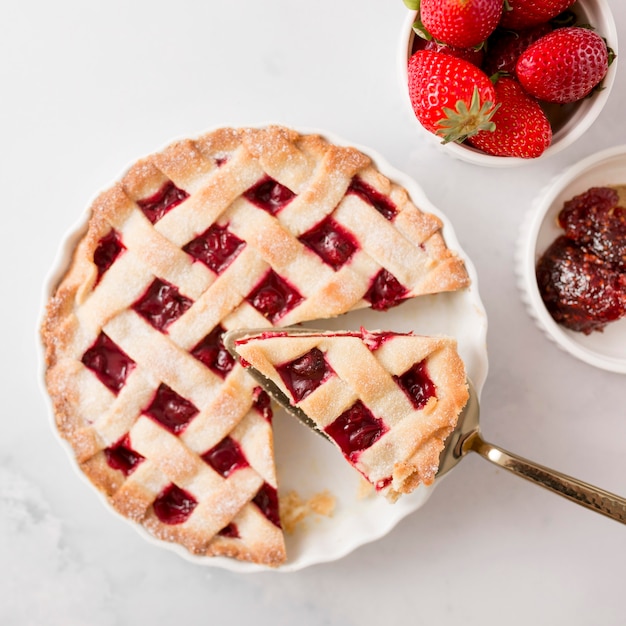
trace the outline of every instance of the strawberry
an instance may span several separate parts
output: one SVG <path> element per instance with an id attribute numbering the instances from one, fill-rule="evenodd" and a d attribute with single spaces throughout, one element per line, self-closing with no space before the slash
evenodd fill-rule
<path id="1" fill-rule="evenodd" d="M 416 117 L 427 130 L 442 137 L 444 142 L 453 141 L 459 142 L 481 130 L 487 130 L 493 127 L 490 119 L 494 112 L 495 90 L 487 75 L 474 65 L 462 59 L 438 52 L 420 49 L 411 56 L 408 67 L 409 81 L 409 94 Z"/>
<path id="2" fill-rule="evenodd" d="M 480 132 L 466 140 L 469 144 L 489 154 L 497 156 L 507 156 L 525 158 L 534 158 L 540 156 L 551 143 L 552 133 L 549 121 L 537 101 L 526 93 L 515 79 L 508 77 L 500 77 L 495 86 L 496 98 L 500 106 L 493 116 L 492 120 L 496 129 L 492 132 Z"/>
<path id="3" fill-rule="evenodd" d="M 543 101 L 563 104 L 577 101 L 589 94 L 601 81 L 608 71 L 609 55 L 605 41 L 597 34 L 587 28 L 577 27 L 569 27 L 554 30 L 541 38 L 526 49 L 520 56 L 516 65 L 516 72 L 518 79 L 526 91 Z"/>
<path id="4" fill-rule="evenodd" d="M 527 47 L 552 30 L 550 23 L 545 22 L 536 26 L 518 31 L 507 30 L 499 28 L 492 34 L 488 40 L 482 69 L 490 76 L 498 72 L 505 72 L 511 75 L 515 75 L 515 66 L 520 55 Z"/>
<path id="5" fill-rule="evenodd" d="M 500 24 L 502 27 L 517 30 L 527 28 L 550 20 L 564 11 L 574 4 L 575 0 L 507 0 L 508 5 L 503 12 Z"/>
<path id="6" fill-rule="evenodd" d="M 500 19 L 503 9 L 503 0 L 420 0 L 420 16 L 423 26 L 432 37 L 446 44 L 463 48 L 473 47 L 482 43 L 495 29 Z"/>
<path id="7" fill-rule="evenodd" d="M 441 43 L 433 39 L 427 40 L 421 37 L 415 37 L 413 43 L 412 52 L 419 50 L 430 50 L 447 54 L 464 59 L 480 68 L 484 59 L 484 53 L 483 49 L 469 48 L 461 48 Z"/>

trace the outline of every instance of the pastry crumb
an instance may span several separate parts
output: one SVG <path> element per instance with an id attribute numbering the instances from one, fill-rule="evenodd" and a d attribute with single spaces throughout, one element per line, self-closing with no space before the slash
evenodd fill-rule
<path id="1" fill-rule="evenodd" d="M 363 478 L 361 478 L 357 490 L 357 499 L 361 500 L 365 499 L 371 496 L 375 491 L 374 486 L 370 482 Z"/>
<path id="2" fill-rule="evenodd" d="M 335 497 L 327 491 L 325 491 L 315 494 L 308 500 L 303 500 L 299 494 L 295 491 L 291 491 L 280 497 L 280 516 L 282 525 L 285 532 L 291 534 L 295 531 L 298 524 L 303 523 L 309 516 L 314 515 L 329 517 L 334 513 L 335 505 Z"/>

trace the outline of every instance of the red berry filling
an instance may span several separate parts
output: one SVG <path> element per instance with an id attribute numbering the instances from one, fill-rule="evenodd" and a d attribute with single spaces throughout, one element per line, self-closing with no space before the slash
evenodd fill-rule
<path id="1" fill-rule="evenodd" d="M 182 432 L 194 416 L 198 413 L 198 409 L 190 402 L 178 394 L 165 384 L 161 383 L 151 403 L 143 412 L 162 425 L 168 430 L 174 434 L 178 434 Z"/>
<path id="2" fill-rule="evenodd" d="M 326 361 L 322 352 L 317 348 L 313 348 L 312 350 L 295 360 L 276 367 L 277 370 L 296 403 L 301 401 L 316 389 L 332 375 L 333 371 Z"/>
<path id="3" fill-rule="evenodd" d="M 137 200 L 137 204 L 152 224 L 156 223 L 160 219 L 169 211 L 182 202 L 190 195 L 183 190 L 176 187 L 172 181 L 168 181 L 153 195 L 145 199 Z"/>
<path id="4" fill-rule="evenodd" d="M 230 523 L 217 533 L 222 537 L 235 538 L 235 539 L 240 538 L 239 531 L 235 523 Z"/>
<path id="5" fill-rule="evenodd" d="M 355 194 L 365 201 L 372 205 L 380 214 L 388 220 L 392 220 L 397 212 L 395 205 L 389 199 L 374 188 L 366 183 L 358 177 L 354 177 L 352 180 L 347 192 Z"/>
<path id="6" fill-rule="evenodd" d="M 253 501 L 269 521 L 279 528 L 281 528 L 277 490 L 267 483 L 264 483 L 257 493 Z"/>
<path id="7" fill-rule="evenodd" d="M 406 297 L 408 290 L 389 272 L 383 267 L 374 278 L 367 292 L 363 298 L 370 303 L 373 309 L 382 311 L 397 305 Z"/>
<path id="8" fill-rule="evenodd" d="M 144 460 L 143 456 L 136 452 L 131 448 L 130 437 L 128 434 L 111 446 L 104 449 L 104 453 L 108 464 L 111 468 L 121 471 L 126 476 L 130 475 L 139 464 Z"/>
<path id="9" fill-rule="evenodd" d="M 359 247 L 357 242 L 353 235 L 343 228 L 330 217 L 328 217 L 311 230 L 299 237 L 299 240 L 319 255 L 325 263 L 337 270 L 348 261 Z"/>
<path id="10" fill-rule="evenodd" d="M 125 248 L 122 243 L 120 235 L 115 230 L 111 230 L 107 235 L 100 240 L 94 252 L 94 263 L 97 268 L 97 275 L 96 284 L 99 282 L 103 274 L 108 270 L 119 255 Z"/>
<path id="11" fill-rule="evenodd" d="M 255 387 L 253 394 L 254 399 L 253 402 L 253 406 L 268 422 L 272 422 L 273 414 L 271 404 L 271 399 L 267 393 L 259 387 Z"/>
<path id="12" fill-rule="evenodd" d="M 272 323 L 274 323 L 299 304 L 303 299 L 300 293 L 291 285 L 272 270 L 270 269 L 263 278 L 245 299 Z"/>
<path id="13" fill-rule="evenodd" d="M 112 391 L 117 394 L 123 386 L 127 377 L 134 367 L 136 363 L 122 351 L 107 335 L 101 332 L 96 341 L 85 353 L 81 360 L 84 365 L 93 371 L 101 382 Z"/>
<path id="14" fill-rule="evenodd" d="M 336 442 L 346 457 L 352 461 L 356 460 L 359 452 L 368 448 L 372 445 L 385 433 L 387 429 L 383 421 L 373 416 L 372 412 L 359 400 L 325 428 L 325 432 Z"/>
<path id="15" fill-rule="evenodd" d="M 415 409 L 419 410 L 425 406 L 431 397 L 436 397 L 436 386 L 429 376 L 425 360 L 415 364 L 403 374 L 394 378 L 398 384 L 405 393 L 413 405 Z"/>
<path id="16" fill-rule="evenodd" d="M 225 478 L 237 469 L 248 467 L 249 465 L 238 443 L 227 435 L 223 440 L 200 457 L 218 473 Z"/>
<path id="17" fill-rule="evenodd" d="M 266 177 L 247 190 L 243 195 L 246 199 L 258 207 L 268 212 L 272 215 L 275 215 L 287 205 L 295 196 L 293 192 L 270 177 Z"/>
<path id="18" fill-rule="evenodd" d="M 197 505 L 197 502 L 192 495 L 171 483 L 157 498 L 153 504 L 154 511 L 158 519 L 165 524 L 172 525 L 183 523 L 187 520 Z"/>
<path id="19" fill-rule="evenodd" d="M 144 294 L 132 307 L 132 308 L 148 321 L 152 326 L 158 330 L 163 331 L 178 318 L 192 305 L 193 301 L 180 294 L 177 287 L 159 279 L 155 279 Z"/>
<path id="20" fill-rule="evenodd" d="M 206 265 L 215 273 L 219 274 L 227 268 L 245 246 L 245 242 L 239 239 L 224 226 L 213 224 L 208 230 L 184 246 L 183 250 Z"/>
<path id="21" fill-rule="evenodd" d="M 223 338 L 224 330 L 219 324 L 202 340 L 191 350 L 191 354 L 199 360 L 211 370 L 223 378 L 231 371 L 235 364 L 235 360 L 225 347 L 223 343 Z"/>

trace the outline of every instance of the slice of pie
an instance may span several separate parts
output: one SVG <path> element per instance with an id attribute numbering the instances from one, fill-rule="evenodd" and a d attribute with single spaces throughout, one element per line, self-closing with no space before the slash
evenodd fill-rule
<path id="1" fill-rule="evenodd" d="M 420 484 L 431 485 L 438 470 L 439 458 L 446 439 L 456 425 L 458 417 L 468 398 L 465 367 L 457 351 L 456 341 L 448 337 L 429 337 L 412 334 L 362 330 L 358 332 L 314 331 L 285 329 L 247 334 L 234 342 L 234 348 L 245 367 L 252 368 L 279 390 L 278 397 L 297 410 L 340 449 L 344 456 L 376 489 L 392 500 L 415 489 Z"/>
<path id="2" fill-rule="evenodd" d="M 180 141 L 136 163 L 119 182 L 96 198 L 66 271 L 50 298 L 42 325 L 47 384 L 59 432 L 72 446 L 80 467 L 117 510 L 162 540 L 180 543 L 196 555 L 223 555 L 270 565 L 280 564 L 286 557 L 278 507 L 269 399 L 223 347 L 222 334 L 229 329 L 284 325 L 334 316 L 362 306 L 383 310 L 417 295 L 462 289 L 470 283 L 463 263 L 443 242 L 440 219 L 415 207 L 405 190 L 382 175 L 366 155 L 353 148 L 336 146 L 317 135 L 303 135 L 283 127 L 220 129 L 193 140 Z"/>

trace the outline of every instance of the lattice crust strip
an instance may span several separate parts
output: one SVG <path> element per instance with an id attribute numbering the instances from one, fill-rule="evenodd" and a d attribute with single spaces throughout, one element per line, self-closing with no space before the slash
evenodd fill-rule
<path id="1" fill-rule="evenodd" d="M 118 183 L 94 201 L 85 233 L 75 249 L 68 270 L 50 300 L 42 327 L 47 367 L 46 377 L 60 433 L 73 445 L 80 466 L 117 509 L 165 540 L 179 542 L 196 554 L 229 556 L 275 565 L 286 558 L 277 503 L 269 401 L 223 347 L 221 336 L 228 329 L 290 324 L 334 316 L 359 307 L 387 308 L 416 295 L 464 288 L 469 281 L 462 261 L 444 245 L 439 219 L 416 208 L 404 190 L 380 174 L 365 155 L 353 148 L 333 146 L 317 135 L 302 135 L 279 126 L 260 129 L 222 129 L 193 140 L 180 141 L 134 165 Z"/>
<path id="2" fill-rule="evenodd" d="M 454 340 L 448 337 L 432 337 L 386 332 L 291 332 L 287 330 L 248 335 L 237 342 L 236 349 L 246 366 L 254 368 L 278 387 L 293 406 L 302 410 L 330 440 L 338 446 L 348 461 L 382 493 L 394 500 L 402 493 L 408 493 L 421 484 L 432 484 L 437 471 L 439 456 L 447 437 L 455 427 L 459 414 L 468 398 L 465 370 Z"/>

